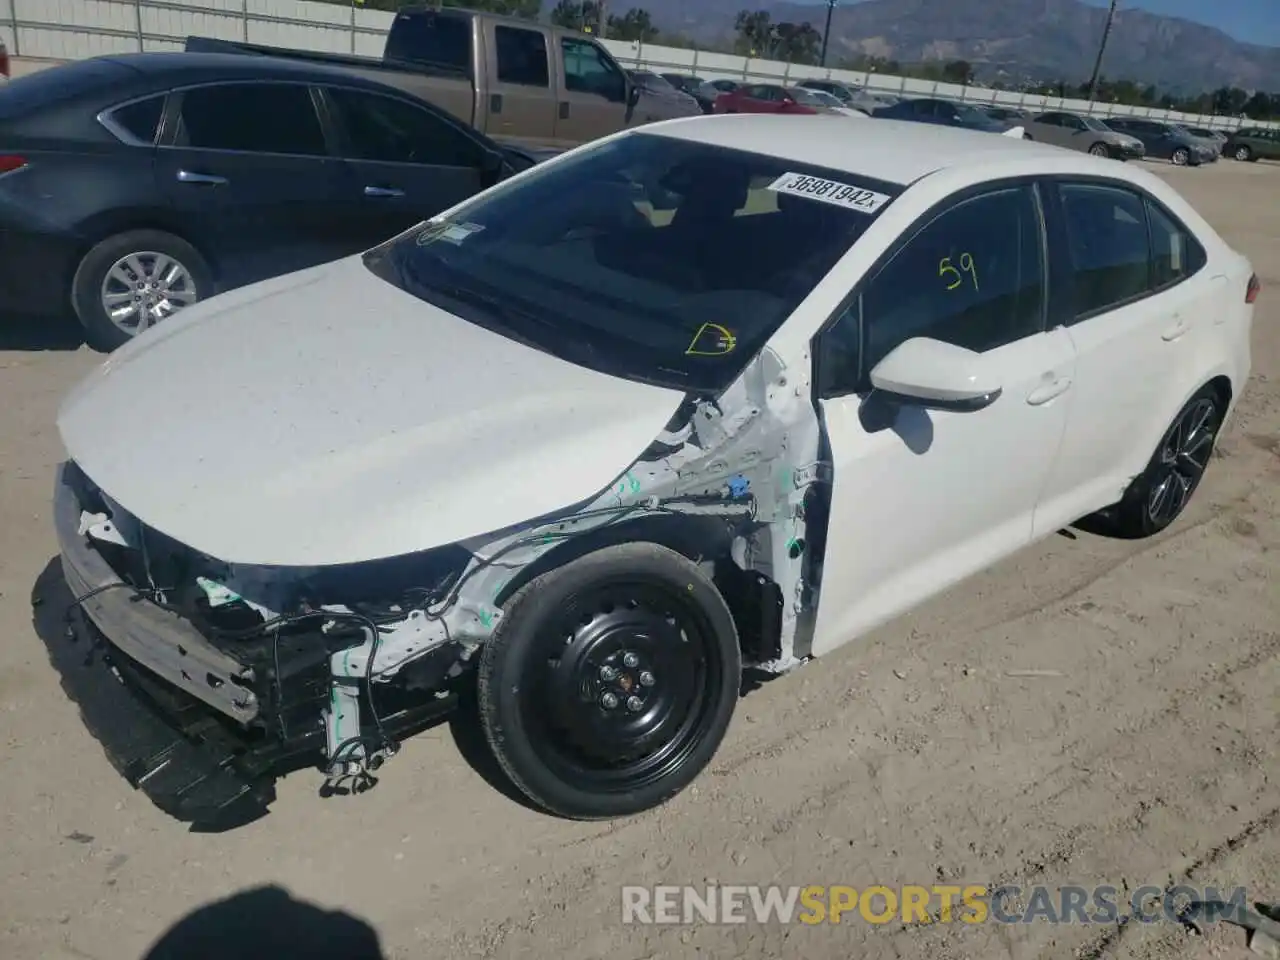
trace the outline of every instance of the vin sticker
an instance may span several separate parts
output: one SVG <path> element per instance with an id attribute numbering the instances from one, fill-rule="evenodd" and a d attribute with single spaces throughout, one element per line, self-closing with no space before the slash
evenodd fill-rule
<path id="1" fill-rule="evenodd" d="M 835 181 L 794 173 L 785 173 L 769 185 L 768 189 L 776 192 L 805 197 L 869 214 L 875 213 L 892 198 L 883 194 Z"/>

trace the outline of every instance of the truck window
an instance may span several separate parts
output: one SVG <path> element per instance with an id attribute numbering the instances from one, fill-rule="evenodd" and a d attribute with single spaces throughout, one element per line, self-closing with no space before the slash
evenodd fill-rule
<path id="1" fill-rule="evenodd" d="M 462 131 L 437 115 L 402 100 L 363 91 L 328 87 L 327 92 L 344 135 L 342 155 L 347 159 L 383 162 L 471 168 L 479 167 L 483 156 L 480 146 Z"/>
<path id="2" fill-rule="evenodd" d="M 327 154 L 326 142 L 308 87 L 300 84 L 250 83 L 219 84 L 186 90 L 182 95 L 179 129 L 175 145 L 188 148 L 306 156 L 323 156 Z"/>
<path id="3" fill-rule="evenodd" d="M 545 36 L 541 31 L 499 25 L 495 27 L 495 41 L 497 61 L 497 79 L 501 83 L 545 88 L 549 86 L 549 67 Z"/>
<path id="4" fill-rule="evenodd" d="M 626 98 L 626 78 L 618 66 L 603 55 L 601 50 L 593 43 L 568 37 L 561 37 L 561 44 L 565 76 L 565 85 L 568 91 L 594 94 L 615 102 L 624 102 Z"/>
<path id="5" fill-rule="evenodd" d="M 438 13 L 430 10 L 400 12 L 392 23 L 384 49 L 384 59 L 416 62 L 464 74 L 470 73 L 471 55 L 471 21 L 469 17 Z"/>

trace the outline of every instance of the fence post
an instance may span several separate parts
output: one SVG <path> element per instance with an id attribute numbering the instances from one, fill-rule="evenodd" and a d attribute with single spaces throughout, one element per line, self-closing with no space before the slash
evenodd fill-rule
<path id="1" fill-rule="evenodd" d="M 249 41 L 249 0 L 242 0 L 242 36 L 243 42 L 247 44 Z"/>
<path id="2" fill-rule="evenodd" d="M 354 56 L 356 52 L 356 9 L 355 0 L 350 0 L 350 53 Z"/>
<path id="3" fill-rule="evenodd" d="M 13 55 L 16 57 L 21 55 L 19 32 L 17 13 L 17 0 L 10 0 L 10 16 L 13 39 Z"/>
<path id="4" fill-rule="evenodd" d="M 138 52 L 144 52 L 144 46 L 142 12 L 142 0 L 134 0 L 135 4 L 135 16 L 136 30 L 138 45 Z"/>

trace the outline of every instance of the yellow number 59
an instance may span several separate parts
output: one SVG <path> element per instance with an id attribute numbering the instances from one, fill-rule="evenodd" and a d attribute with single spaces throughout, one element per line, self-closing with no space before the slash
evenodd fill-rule
<path id="1" fill-rule="evenodd" d="M 945 279 L 953 278 L 946 285 L 947 290 L 954 290 L 961 286 L 964 281 L 962 271 L 970 275 L 975 290 L 979 289 L 976 268 L 972 256 L 968 253 L 962 253 L 959 258 L 959 269 L 951 263 L 951 257 L 944 257 L 939 263 L 939 276 Z"/>

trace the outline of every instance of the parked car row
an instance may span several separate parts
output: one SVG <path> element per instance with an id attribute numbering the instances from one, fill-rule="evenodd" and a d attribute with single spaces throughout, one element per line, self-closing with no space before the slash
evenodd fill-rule
<path id="1" fill-rule="evenodd" d="M 395 88 L 338 68 L 280 59 L 222 54 L 150 53 L 90 58 L 14 79 L 0 93 L 0 309 L 9 314 L 60 315 L 71 306 L 92 345 L 110 350 L 174 313 L 219 292 L 360 252 L 559 151 L 494 141 L 442 108 Z"/>

